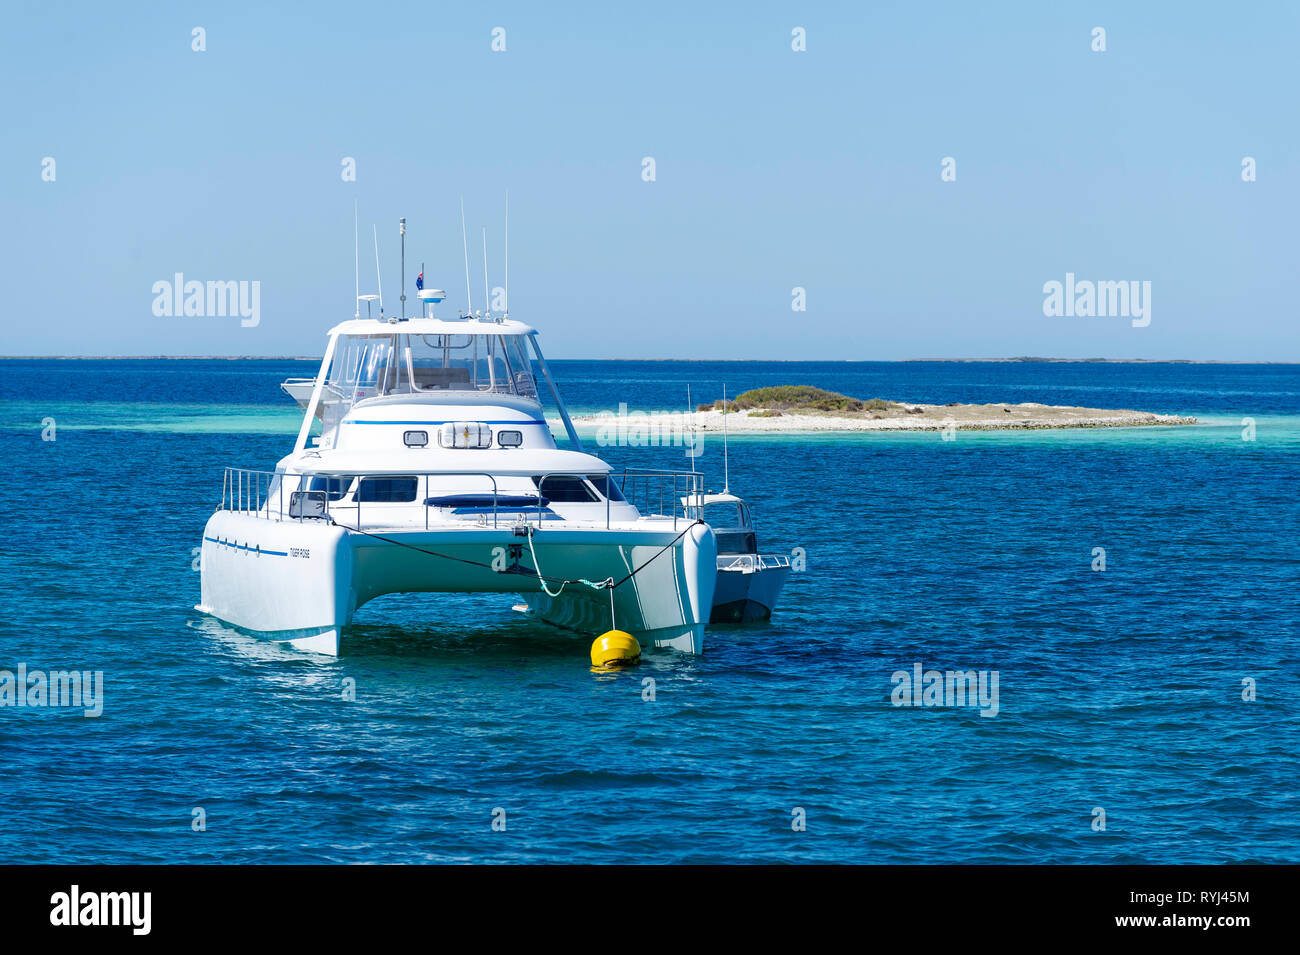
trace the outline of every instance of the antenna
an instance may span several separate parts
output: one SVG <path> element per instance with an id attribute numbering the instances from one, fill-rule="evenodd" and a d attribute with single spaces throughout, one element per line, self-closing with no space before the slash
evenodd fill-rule
<path id="1" fill-rule="evenodd" d="M 724 442 L 724 484 L 723 493 L 729 493 L 729 469 L 727 439 L 727 423 L 728 405 L 726 395 L 726 387 L 724 383 L 723 388 L 723 420 Z"/>
<path id="2" fill-rule="evenodd" d="M 399 217 L 399 233 L 401 244 L 401 293 L 400 297 L 401 305 L 401 316 L 403 321 L 406 321 L 405 309 L 406 297 L 404 275 L 404 239 L 406 232 L 406 217 Z"/>
<path id="3" fill-rule="evenodd" d="M 359 303 L 360 299 L 359 286 L 359 249 L 357 209 L 357 200 L 354 199 L 354 265 L 355 287 L 355 307 L 354 318 L 359 318 Z"/>
<path id="4" fill-rule="evenodd" d="M 508 319 L 509 292 L 508 287 L 508 229 L 509 212 L 508 189 L 506 192 L 505 217 L 505 283 L 504 287 L 505 293 L 505 305 L 504 314 Z"/>
<path id="5" fill-rule="evenodd" d="M 686 386 L 687 400 L 687 411 L 691 436 L 691 450 L 688 454 L 691 460 L 691 474 L 696 472 L 694 451 L 695 453 L 696 449 L 695 416 L 691 401 L 691 390 L 688 382 Z"/>
<path id="6" fill-rule="evenodd" d="M 486 231 L 485 226 L 482 231 L 483 233 L 483 255 L 485 290 L 485 300 L 488 318 L 491 318 L 491 312 L 489 287 L 487 258 Z"/>
<path id="7" fill-rule="evenodd" d="M 465 261 L 465 267 L 467 287 L 468 315 L 472 318 L 473 313 L 472 304 L 472 294 L 470 290 L 469 265 L 468 258 L 463 197 L 461 198 L 462 236 Z"/>
<path id="8" fill-rule="evenodd" d="M 383 314 L 382 285 L 382 278 L 380 268 L 379 252 L 377 238 L 377 225 L 372 224 L 372 228 L 374 237 L 375 252 L 376 258 L 377 280 L 379 291 L 379 301 L 381 312 L 381 321 Z"/>

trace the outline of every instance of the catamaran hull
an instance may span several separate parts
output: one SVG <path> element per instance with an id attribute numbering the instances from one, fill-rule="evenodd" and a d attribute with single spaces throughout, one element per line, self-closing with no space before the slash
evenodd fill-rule
<path id="1" fill-rule="evenodd" d="M 702 654 L 716 576 L 716 545 L 712 530 L 702 523 L 694 525 L 674 550 L 660 554 L 664 545 L 635 547 L 620 555 L 619 563 L 627 569 L 610 576 L 619 581 L 634 569 L 639 569 L 635 576 L 615 588 L 612 608 L 609 591 L 570 585 L 557 595 L 555 586 L 523 594 L 525 602 L 536 615 L 552 624 L 585 633 L 598 633 L 617 628 L 634 634 L 643 644 Z"/>
<path id="2" fill-rule="evenodd" d="M 742 623 L 769 619 L 790 573 L 789 566 L 773 566 L 746 571 L 738 569 L 718 570 L 710 618 L 710 623 Z"/>
<path id="3" fill-rule="evenodd" d="M 716 546 L 712 531 L 703 523 L 669 529 L 544 528 L 534 531 L 535 566 L 527 537 L 515 536 L 510 529 L 353 531 L 324 521 L 280 521 L 224 510 L 213 515 L 205 529 L 201 555 L 202 595 L 198 609 L 234 625 L 302 649 L 337 655 L 341 635 L 358 607 L 380 595 L 407 592 L 494 592 L 522 594 L 543 620 L 584 632 L 597 633 L 611 629 L 609 590 L 596 590 L 577 581 L 621 580 L 635 570 L 635 575 L 614 590 L 614 622 L 648 644 L 701 653 L 715 585 Z M 547 576 L 551 597 L 543 592 L 535 568 Z M 559 591 L 560 579 L 574 580 Z"/>

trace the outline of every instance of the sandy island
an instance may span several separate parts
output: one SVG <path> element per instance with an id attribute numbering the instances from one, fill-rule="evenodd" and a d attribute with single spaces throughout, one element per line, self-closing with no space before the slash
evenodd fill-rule
<path id="1" fill-rule="evenodd" d="M 1029 403 L 1007 404 L 953 404 L 938 405 L 870 399 L 866 401 L 802 386 L 786 386 L 774 389 L 760 389 L 737 396 L 725 418 L 729 432 L 791 432 L 940 431 L 950 427 L 963 430 L 1011 430 L 1188 425 L 1197 423 L 1197 418 L 1129 410 L 1114 410 Z M 665 411 L 629 415 L 621 420 L 633 429 L 657 417 L 662 427 L 667 417 L 675 417 L 679 426 L 705 432 L 721 432 L 724 416 L 720 401 L 691 413 Z M 607 413 L 577 416 L 572 420 L 580 427 L 608 427 L 620 420 L 617 415 Z"/>
<path id="2" fill-rule="evenodd" d="M 755 415 L 750 411 L 734 411 L 727 415 L 727 429 L 736 433 L 774 431 L 873 431 L 877 430 L 936 431 L 951 425 L 963 430 L 996 430 L 1118 427 L 1196 424 L 1196 418 L 1127 410 L 1110 410 L 1046 405 L 1037 403 L 928 405 L 900 403 L 901 410 L 844 416 L 799 412 L 783 412 L 778 416 Z M 695 412 L 696 425 L 701 432 L 722 431 L 724 414 L 719 410 Z"/>

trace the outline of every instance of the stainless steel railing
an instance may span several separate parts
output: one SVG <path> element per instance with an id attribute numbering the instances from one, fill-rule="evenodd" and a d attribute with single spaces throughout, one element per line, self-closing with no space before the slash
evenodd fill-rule
<path id="1" fill-rule="evenodd" d="M 573 472 L 549 472 L 535 476 L 537 504 L 516 503 L 524 493 L 500 490 L 496 476 L 487 472 L 445 471 L 343 475 L 325 472 L 291 472 L 228 468 L 224 471 L 222 499 L 216 510 L 250 514 L 269 520 L 310 520 L 316 518 L 304 515 L 300 503 L 295 510 L 295 495 L 311 493 L 324 498 L 320 516 L 342 519 L 338 522 L 361 529 L 366 504 L 382 507 L 386 502 L 364 502 L 356 496 L 361 484 L 352 492 L 352 484 L 362 479 L 416 478 L 418 499 L 423 507 L 425 529 L 431 528 L 430 513 L 441 506 L 429 503 L 433 498 L 432 478 L 462 478 L 485 479 L 491 484 L 491 526 L 498 529 L 504 516 L 541 525 L 550 511 L 546 501 L 546 482 L 554 477 L 588 481 L 589 474 Z M 692 521 L 701 514 L 702 474 L 687 472 L 628 469 L 610 473 L 606 480 L 615 482 L 626 501 L 642 516 L 659 516 L 672 519 L 675 531 L 680 521 Z M 343 487 L 344 497 L 331 501 L 331 489 L 308 488 L 314 478 L 349 482 Z M 613 525 L 613 506 L 623 504 L 606 493 L 604 497 L 606 529 Z M 457 492 L 466 495 L 483 493 L 460 487 Z M 479 523 L 487 526 L 488 514 L 484 510 Z"/>
<path id="2" fill-rule="evenodd" d="M 285 476 L 283 472 L 272 472 L 247 469 L 226 468 L 224 473 L 222 502 L 218 510 L 258 513 L 266 509 L 272 498 L 283 491 L 277 491 L 277 486 L 281 483 L 279 479 Z"/>
<path id="3" fill-rule="evenodd" d="M 718 555 L 717 560 L 717 570 L 732 570 L 749 572 L 791 566 L 791 557 L 784 555 Z"/>
<path id="4" fill-rule="evenodd" d="M 629 468 L 610 475 L 611 479 L 617 480 L 624 497 L 644 516 L 673 517 L 675 530 L 679 520 L 692 521 L 702 516 L 703 474 L 696 472 Z"/>

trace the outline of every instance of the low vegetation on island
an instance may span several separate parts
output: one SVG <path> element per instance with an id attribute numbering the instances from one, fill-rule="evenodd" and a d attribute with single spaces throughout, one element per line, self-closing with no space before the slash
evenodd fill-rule
<path id="1" fill-rule="evenodd" d="M 882 430 L 946 431 L 956 429 L 989 430 L 1079 428 L 1195 424 L 1196 418 L 1148 412 L 1048 405 L 1039 403 L 931 404 L 871 398 L 858 398 L 808 385 L 784 385 L 757 388 L 740 393 L 733 399 L 698 405 L 695 426 L 704 431 L 721 429 L 724 416 L 734 431 L 849 431 Z"/>
<path id="2" fill-rule="evenodd" d="M 698 406 L 698 411 L 749 411 L 749 417 L 776 417 L 785 414 L 832 414 L 839 415 L 894 411 L 906 413 L 917 413 L 908 406 L 878 398 L 860 399 L 808 385 L 784 385 L 758 388 L 746 391 L 727 402 L 726 409 L 722 400 Z"/>

